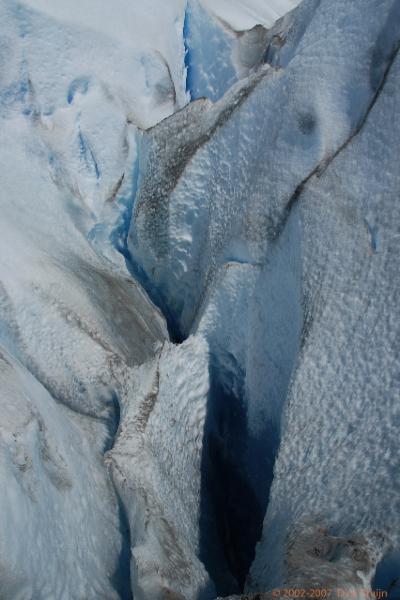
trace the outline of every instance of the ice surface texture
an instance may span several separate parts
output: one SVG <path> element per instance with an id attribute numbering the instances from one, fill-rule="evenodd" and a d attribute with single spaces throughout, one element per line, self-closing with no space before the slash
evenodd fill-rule
<path id="1" fill-rule="evenodd" d="M 400 571 L 398 457 L 399 393 L 399 176 L 400 10 L 397 0 L 304 0 L 296 9 L 293 0 L 171 1 L 127 1 L 0 0 L 0 487 L 0 600 L 167 600 L 205 600 L 237 592 L 267 592 L 282 586 L 346 588 L 355 596 L 373 584 L 389 586 Z"/>
<path id="2" fill-rule="evenodd" d="M 204 425 L 209 384 L 207 343 L 200 338 L 191 338 L 179 347 L 166 343 L 157 361 L 139 371 L 133 393 L 136 400 L 126 405 L 117 441 L 109 456 L 114 481 L 127 508 L 131 527 L 132 553 L 132 577 L 134 598 L 161 600 L 174 593 L 183 598 L 202 597 L 215 598 L 215 590 L 204 567 L 198 559 L 201 480 L 201 465 Z"/>
<path id="3" fill-rule="evenodd" d="M 96 253 L 88 240 L 90 232 L 102 223 L 103 208 L 110 204 L 116 186 L 135 151 L 132 105 L 146 126 L 171 113 L 185 93 L 181 66 L 182 36 L 179 32 L 179 10 L 172 15 L 166 50 L 170 47 L 170 77 L 158 53 L 163 49 L 133 48 L 92 23 L 64 23 L 58 13 L 64 3 L 19 3 L 0 1 L 0 154 L 1 176 L 0 211 L 0 396 L 1 408 L 0 437 L 0 596 L 3 600 L 130 598 L 129 539 L 125 532 L 122 506 L 103 462 L 104 452 L 109 449 L 118 426 L 121 399 L 126 393 L 134 366 L 152 358 L 167 336 L 164 320 L 109 247 L 103 246 L 108 260 Z M 149 90 L 176 76 L 176 98 Z M 40 10 L 45 4 L 51 14 Z M 122 31 L 118 22 L 114 34 Z M 113 25 L 105 18 L 104 27 Z"/>
<path id="4" fill-rule="evenodd" d="M 310 0 L 279 22 L 267 35 L 266 61 L 270 63 L 238 83 L 214 105 L 201 99 L 144 134 L 138 193 L 129 241 L 133 259 L 144 269 L 147 289 L 157 299 L 178 339 L 198 331 L 207 338 L 221 386 L 246 404 L 249 449 L 248 476 L 255 486 L 260 479 L 250 447 L 258 442 L 273 461 L 281 437 L 264 531 L 247 584 L 249 590 L 261 591 L 287 583 L 304 587 L 342 585 L 365 587 L 371 580 L 377 560 L 389 548 L 399 546 L 399 522 L 396 516 L 397 480 L 398 366 L 396 360 L 399 316 L 395 267 L 398 261 L 397 200 L 399 192 L 398 151 L 394 140 L 398 134 L 398 60 L 400 13 L 397 2 Z M 256 493 L 265 501 L 268 474 Z"/>

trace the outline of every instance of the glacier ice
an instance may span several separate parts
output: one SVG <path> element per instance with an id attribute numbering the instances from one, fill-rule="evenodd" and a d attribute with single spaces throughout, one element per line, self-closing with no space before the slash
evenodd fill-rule
<path id="1" fill-rule="evenodd" d="M 399 422 L 398 311 L 399 83 L 400 10 L 398 0 L 196 0 L 95 2 L 91 0 L 0 0 L 0 449 L 0 598 L 6 600 L 131 600 L 207 600 L 239 594 L 270 598 L 275 587 L 344 589 L 352 598 L 363 598 L 370 585 L 395 590 L 400 571 L 400 547 L 397 432 Z"/>
<path id="2" fill-rule="evenodd" d="M 1 447 L 1 491 L 0 596 L 3 600 L 130 598 L 129 539 L 125 532 L 124 511 L 104 464 L 104 452 L 111 446 L 118 424 L 122 393 L 134 367 L 152 358 L 168 336 L 164 320 L 123 266 L 110 244 L 96 253 L 89 234 L 103 225 L 103 215 L 110 202 L 110 196 L 126 166 L 126 160 L 135 153 L 135 127 L 128 105 L 132 105 L 146 126 L 172 112 L 185 95 L 180 57 L 184 49 L 178 34 L 181 15 L 179 5 L 171 18 L 171 28 L 176 37 L 168 36 L 172 74 L 178 91 L 174 100 L 159 93 L 166 66 L 157 57 L 162 48 L 130 47 L 106 32 L 58 20 L 56 3 L 46 5 L 50 12 L 40 10 L 42 3 L 17 4 L 6 1 L 0 3 L 1 22 L 0 151 L 1 175 L 0 243 Z M 150 71 L 157 93 L 153 94 L 145 83 Z M 137 80 L 128 78 L 132 66 Z M 118 61 L 119 69 L 110 68 Z"/>
<path id="3" fill-rule="evenodd" d="M 227 23 L 206 10 L 199 0 L 190 0 L 187 5 L 185 13 L 184 29 L 185 49 L 185 62 L 187 71 L 186 86 L 192 100 L 206 97 L 214 101 L 219 100 L 230 87 L 238 81 L 256 70 L 263 62 L 268 31 L 263 25 L 257 24 L 248 30 L 236 31 Z"/>
<path id="4" fill-rule="evenodd" d="M 201 466 L 203 443 L 203 434 L 209 388 L 208 349 L 206 342 L 199 336 L 188 338 L 182 345 L 165 344 L 160 354 L 152 363 L 144 365 L 138 373 L 129 394 L 134 395 L 135 403 L 127 398 L 117 441 L 107 458 L 120 496 L 126 507 L 131 527 L 133 598 L 161 600 L 173 592 L 183 598 L 202 597 L 215 598 L 215 591 L 206 570 L 198 558 L 200 542 L 198 525 L 201 505 Z"/>
<path id="5" fill-rule="evenodd" d="M 357 569 L 369 576 L 374 567 L 375 554 L 400 545 L 396 504 L 399 492 L 397 479 L 396 424 L 399 418 L 399 397 L 396 340 L 398 336 L 398 286 L 392 284 L 396 279 L 398 250 L 397 207 L 400 179 L 397 166 L 400 156 L 395 142 L 399 134 L 399 122 L 395 115 L 399 99 L 400 60 L 396 57 L 383 88 L 362 129 L 321 174 L 308 182 L 297 203 L 302 226 L 303 288 L 307 325 L 303 331 L 301 357 L 297 362 L 288 397 L 283 434 L 263 536 L 251 575 L 253 588 L 257 589 L 264 584 L 272 585 L 282 577 L 282 557 L 267 566 L 264 559 L 267 543 L 277 547 L 277 539 L 284 540 L 287 525 L 313 518 L 315 529 L 318 523 L 331 529 L 337 545 L 337 558 L 330 564 L 330 548 L 306 567 L 304 562 L 286 575 L 295 584 L 312 579 L 315 585 L 347 579 L 356 585 Z M 348 541 L 364 537 L 365 551 L 356 553 Z M 323 249 L 315 243 L 322 234 L 324 242 Z M 313 553 L 306 543 L 303 552 Z M 322 573 L 314 572 L 320 563 Z"/>
<path id="6" fill-rule="evenodd" d="M 49 598 L 97 598 L 118 599 L 118 590 L 112 584 L 112 579 L 118 575 L 119 556 L 122 549 L 116 496 L 104 469 L 98 444 L 106 437 L 105 427 L 98 421 L 90 426 L 90 436 L 85 429 L 85 424 L 73 419 L 65 408 L 55 402 L 46 389 L 18 362 L 1 347 L 0 370 L 2 415 L 0 429 L 1 458 L 0 462 L 1 496 L 0 528 L 1 597 L 5 599 Z"/>
<path id="7" fill-rule="evenodd" d="M 232 335 L 229 296 L 241 306 L 241 285 L 250 303 L 249 319 L 263 301 L 270 310 L 258 310 L 256 334 L 242 314 L 240 339 L 230 356 L 237 354 L 234 370 L 246 373 L 248 419 L 257 433 L 258 423 L 278 424 L 285 393 L 276 393 L 276 385 L 283 392 L 287 389 L 299 346 L 302 316 L 300 269 L 301 236 L 296 212 L 289 210 L 310 175 L 322 169 L 357 130 L 375 99 L 377 88 L 383 80 L 396 35 L 386 24 L 391 3 L 378 19 L 366 20 L 363 8 L 355 3 L 347 9 L 346 20 L 354 25 L 348 30 L 343 26 L 344 18 L 334 5 L 309 2 L 299 6 L 298 12 L 304 18 L 315 15 L 301 37 L 286 35 L 296 46 L 295 54 L 286 66 L 265 67 L 234 86 L 230 92 L 214 105 L 201 101 L 193 103 L 144 135 L 139 189 L 129 241 L 132 256 L 145 272 L 145 284 L 149 292 L 156 289 L 158 303 L 169 317 L 171 329 L 182 337 L 200 328 L 204 313 L 213 309 L 215 289 L 223 289 L 226 281 L 228 299 L 221 299 L 225 314 L 212 319 L 207 332 L 212 351 L 220 362 L 226 346 L 223 336 Z M 234 263 L 249 275 L 240 278 L 233 294 L 225 271 Z M 332 23 L 335 16 L 342 35 L 320 38 L 321 21 Z M 383 32 L 387 33 L 377 61 L 371 60 L 371 37 L 378 47 L 382 42 Z M 254 117 L 264 114 L 263 126 L 254 128 Z M 214 328 L 222 328 L 225 322 L 228 332 L 214 334 Z M 362 39 L 352 40 L 358 24 Z M 270 353 L 264 344 L 267 336 L 273 346 Z M 358 65 L 357 74 L 347 67 L 354 63 Z M 289 314 L 291 319 L 290 330 L 284 333 Z M 257 369 L 247 368 L 247 359 L 250 365 L 258 361 Z M 185 120 L 191 121 L 182 136 Z M 266 402 L 265 388 L 272 390 Z M 376 80 L 371 87 L 372 68 Z"/>
<path id="8" fill-rule="evenodd" d="M 277 23 L 267 35 L 266 66 L 240 81 L 216 103 L 199 100 L 144 134 L 138 191 L 129 240 L 132 257 L 144 271 L 143 283 L 169 319 L 170 329 L 178 339 L 199 331 L 208 341 L 219 384 L 232 397 L 243 399 L 248 420 L 246 474 L 265 506 L 269 495 L 268 484 L 274 476 L 264 533 L 247 585 L 258 592 L 286 582 L 306 585 L 339 582 L 360 587 L 371 579 L 376 562 L 386 546 L 398 544 L 395 516 L 378 500 L 384 487 L 393 489 L 394 443 L 385 432 L 385 423 L 394 424 L 398 397 L 389 363 L 396 355 L 395 346 L 383 351 L 396 329 L 396 301 L 390 311 L 382 279 L 393 287 L 389 266 L 371 264 L 375 256 L 383 257 L 382 238 L 395 240 L 397 233 L 381 232 L 380 210 L 384 210 L 389 222 L 394 220 L 397 154 L 391 150 L 397 131 L 392 127 L 386 163 L 374 133 L 365 143 L 364 153 L 355 145 L 382 114 L 387 120 L 376 131 L 386 132 L 395 115 L 396 57 L 399 45 L 399 11 L 397 3 L 357 2 L 348 3 L 307 1 Z M 348 492 L 357 495 L 368 475 L 379 468 L 383 480 L 363 512 L 353 499 L 341 500 L 342 477 L 349 477 Z M 306 545 L 326 539 L 331 551 L 306 567 Z M 338 453 L 349 435 L 349 452 L 354 452 L 352 432 L 360 431 L 360 463 Z M 387 318 L 382 307 L 369 317 L 361 299 L 364 293 L 373 306 L 375 294 L 386 305 Z M 380 326 L 380 337 L 374 334 L 383 364 L 374 361 L 368 333 Z M 349 401 L 355 412 L 370 410 L 362 419 L 371 429 L 364 438 L 358 416 L 351 417 Z M 354 338 L 356 325 L 364 335 L 358 342 L 365 350 L 356 361 L 358 347 Z M 269 455 L 270 463 L 260 484 L 261 455 Z M 314 207 L 307 208 L 307 188 L 314 189 Z M 376 401 L 384 395 L 385 403 L 378 417 Z M 380 110 L 383 93 L 393 99 Z M 387 205 L 378 204 L 383 184 Z M 289 552 L 293 539 L 297 545 L 292 563 Z M 369 556 L 361 566 L 352 556 Z M 388 380 L 379 376 L 386 363 Z M 383 172 L 390 179 L 389 190 L 382 179 Z M 342 168 L 332 171 L 338 160 L 343 160 Z M 271 468 L 281 441 L 274 473 Z M 386 249 L 395 262 L 396 250 Z M 324 178 L 333 172 L 323 191 Z M 321 292 L 326 277 L 326 297 Z M 309 460 L 309 485 L 305 478 Z M 394 322 L 385 328 L 385 317 Z M 373 441 L 372 430 L 381 432 Z M 353 228 L 359 228 L 360 241 Z"/>
<path id="9" fill-rule="evenodd" d="M 243 31 L 250 30 L 256 26 L 261 25 L 269 30 L 272 27 L 276 20 L 293 9 L 299 4 L 299 0 L 269 0 L 267 3 L 262 0 L 201 0 L 204 7 L 212 14 L 227 24 L 236 31 Z"/>

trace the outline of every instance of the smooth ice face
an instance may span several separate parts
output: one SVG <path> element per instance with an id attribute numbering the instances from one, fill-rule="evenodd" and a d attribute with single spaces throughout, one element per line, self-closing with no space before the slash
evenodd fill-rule
<path id="1" fill-rule="evenodd" d="M 201 0 L 203 4 L 211 14 L 215 15 L 221 20 L 227 23 L 234 29 L 238 31 L 248 30 L 259 24 L 269 29 L 281 16 L 293 9 L 300 3 L 299 0 L 269 0 L 266 2 L 263 0 Z"/>
<path id="2" fill-rule="evenodd" d="M 232 0 L 220 0 L 211 2 L 207 0 L 188 0 L 186 6 L 183 32 L 185 45 L 186 89 L 192 100 L 206 97 L 216 102 L 234 84 L 256 70 L 264 62 L 270 28 L 276 20 L 299 4 L 298 0 L 272 0 L 268 2 Z"/>
<path id="3" fill-rule="evenodd" d="M 265 53 L 268 30 L 257 21 L 253 28 L 237 31 L 233 29 L 222 19 L 216 17 L 212 12 L 206 9 L 199 0 L 190 0 L 187 4 L 185 14 L 184 29 L 186 76 L 186 87 L 191 99 L 207 98 L 216 101 L 239 80 L 253 72 L 263 63 Z"/>

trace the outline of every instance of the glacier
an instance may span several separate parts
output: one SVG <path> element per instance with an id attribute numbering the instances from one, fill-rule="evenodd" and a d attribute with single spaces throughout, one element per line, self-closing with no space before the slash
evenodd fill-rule
<path id="1" fill-rule="evenodd" d="M 0 599 L 5 600 L 200 600 L 290 597 L 293 591 L 329 591 L 329 597 L 366 598 L 378 589 L 395 599 L 400 583 L 399 461 L 398 457 L 399 393 L 399 196 L 400 6 L 397 0 L 169 0 L 95 2 L 91 0 L 0 0 L 0 483 Z"/>

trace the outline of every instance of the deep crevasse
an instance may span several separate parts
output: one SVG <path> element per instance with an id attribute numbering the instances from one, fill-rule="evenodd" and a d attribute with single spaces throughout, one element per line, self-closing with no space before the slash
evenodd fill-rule
<path id="1" fill-rule="evenodd" d="M 397 172 L 399 11 L 397 2 L 307 0 L 272 27 L 270 10 L 254 2 L 225 6 L 180 2 L 142 7 L 121 0 L 111 9 L 84 1 L 73 12 L 62 3 L 30 0 L 18 5 L 6 0 L 0 3 L 2 33 L 0 102 L 2 191 L 1 196 L 0 275 L 1 478 L 4 491 L 0 521 L 0 596 L 5 599 L 56 598 L 210 598 L 240 590 L 269 591 L 273 586 L 345 588 L 359 595 L 371 582 L 379 559 L 377 582 L 388 582 L 398 568 L 396 423 L 398 402 L 397 331 L 398 325 L 396 200 L 400 185 Z M 142 290 L 135 277 L 164 314 L 177 345 L 170 342 L 164 317 Z M 209 97 L 188 104 L 188 95 Z"/>

